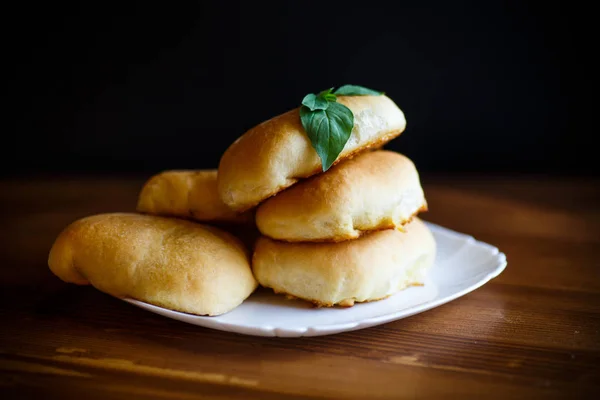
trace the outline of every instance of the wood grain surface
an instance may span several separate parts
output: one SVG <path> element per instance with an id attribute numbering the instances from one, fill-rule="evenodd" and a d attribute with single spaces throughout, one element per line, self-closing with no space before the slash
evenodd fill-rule
<path id="1" fill-rule="evenodd" d="M 508 266 L 504 273 L 478 290 L 438 308 L 402 320 L 363 330 L 324 337 L 290 339 L 250 337 L 197 327 L 151 314 L 87 287 L 78 287 L 60 282 L 47 268 L 47 254 L 57 233 L 76 218 L 100 212 L 131 211 L 144 178 L 61 178 L 6 180 L 0 183 L 0 398 L 65 399 L 270 399 L 525 398 L 598 398 L 600 386 L 600 181 L 574 179 L 443 177 L 422 179 L 431 210 L 423 218 L 498 246 L 508 257 Z"/>

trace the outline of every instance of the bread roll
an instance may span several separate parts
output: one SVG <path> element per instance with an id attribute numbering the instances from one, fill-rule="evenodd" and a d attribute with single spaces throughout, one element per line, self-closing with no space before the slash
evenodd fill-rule
<path id="1" fill-rule="evenodd" d="M 218 189 L 221 199 L 231 208 L 238 211 L 246 210 L 302 179 L 322 171 L 321 162 L 302 126 L 298 108 L 261 123 L 247 132 L 233 143 L 222 156 L 219 166 Z M 337 162 L 363 150 L 384 144 L 401 134 L 406 124 L 404 114 L 390 98 L 383 96 L 350 96 L 338 97 L 338 101 L 351 109 L 354 115 L 354 127 L 350 138 L 336 161 Z"/>
<path id="2" fill-rule="evenodd" d="M 261 233 L 274 239 L 289 241 L 339 241 L 356 238 L 366 231 L 400 227 L 408 222 L 420 211 L 426 210 L 427 206 L 417 170 L 411 160 L 404 156 L 394 152 L 381 150 L 363 153 L 338 164 L 325 173 L 314 176 L 293 186 L 262 203 L 256 211 L 256 222 Z"/>
<path id="3" fill-rule="evenodd" d="M 310 301 L 320 306 L 351 306 L 356 302 L 374 301 L 385 298 L 411 285 L 422 285 L 428 269 L 433 265 L 436 248 L 434 238 L 425 224 L 416 218 L 405 227 L 406 233 L 394 229 L 371 232 L 358 239 L 336 243 L 293 243 L 276 241 L 265 237 L 258 238 L 251 265 L 255 276 L 261 285 L 272 288 L 275 292 Z"/>
<path id="4" fill-rule="evenodd" d="M 253 212 L 236 213 L 221 201 L 217 191 L 217 169 L 211 170 L 192 170 L 166 171 L 154 176 L 146 182 L 140 193 L 137 208 L 139 212 L 155 215 L 170 216 L 191 219 L 199 221 L 210 222 L 249 223 L 253 220 Z"/>
<path id="5" fill-rule="evenodd" d="M 228 312 L 243 302 L 258 286 L 251 272 L 248 252 L 237 238 L 219 229 L 183 220 L 133 214 L 102 214 L 81 219 L 68 226 L 57 238 L 50 252 L 48 264 L 52 272 L 64 281 L 82 285 L 90 284 L 102 291 L 121 298 L 131 298 L 170 309 L 198 315 L 218 315 Z"/>

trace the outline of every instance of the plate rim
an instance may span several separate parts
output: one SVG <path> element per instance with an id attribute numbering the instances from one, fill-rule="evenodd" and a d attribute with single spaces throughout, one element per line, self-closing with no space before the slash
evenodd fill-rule
<path id="1" fill-rule="evenodd" d="M 165 317 L 193 325 L 224 331 L 247 335 L 269 337 L 296 337 L 319 336 L 352 331 L 371 327 L 402 319 L 443 305 L 467 294 L 481 287 L 501 274 L 507 266 L 507 256 L 493 245 L 476 239 L 471 235 L 459 232 L 428 221 L 424 221 L 432 231 L 439 234 L 461 238 L 468 243 L 484 247 L 491 252 L 496 264 L 495 268 L 472 284 L 461 290 L 444 297 L 401 309 L 390 313 L 353 322 L 309 325 L 301 328 L 290 328 L 267 325 L 254 326 L 230 323 L 219 320 L 219 316 L 202 316 L 171 310 L 138 300 L 130 298 L 121 298 L 126 302 L 135 306 Z M 185 321 L 186 318 L 193 318 L 203 322 L 198 324 Z M 182 318 L 174 318 L 179 314 Z"/>

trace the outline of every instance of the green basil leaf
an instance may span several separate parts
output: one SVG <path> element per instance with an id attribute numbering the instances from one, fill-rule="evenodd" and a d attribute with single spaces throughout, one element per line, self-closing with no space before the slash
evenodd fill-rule
<path id="1" fill-rule="evenodd" d="M 302 104 L 307 107 L 312 111 L 319 110 L 324 110 L 328 108 L 329 102 L 323 97 L 311 93 L 311 94 L 306 95 L 302 101 Z"/>
<path id="2" fill-rule="evenodd" d="M 360 86 L 356 85 L 343 85 L 337 89 L 334 93 L 340 96 L 352 96 L 371 95 L 378 96 L 384 94 L 384 92 L 380 92 Z"/>
<path id="3" fill-rule="evenodd" d="M 328 170 L 338 157 L 350 137 L 354 124 L 354 116 L 351 110 L 342 104 L 335 102 L 330 102 L 326 110 L 311 110 L 306 106 L 300 107 L 300 116 L 302 124 L 313 146 L 321 160 L 323 172 Z"/>
<path id="4" fill-rule="evenodd" d="M 333 87 L 324 91 L 320 92 L 318 96 L 330 102 L 335 102 L 337 99 L 336 95 L 332 93 L 333 89 Z"/>

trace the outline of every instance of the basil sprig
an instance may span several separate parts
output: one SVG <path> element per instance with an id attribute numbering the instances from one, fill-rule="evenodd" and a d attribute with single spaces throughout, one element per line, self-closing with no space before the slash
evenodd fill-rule
<path id="1" fill-rule="evenodd" d="M 380 92 L 360 86 L 356 85 L 344 85 L 339 88 L 334 92 L 336 95 L 345 96 L 370 95 L 377 96 L 385 94 L 384 92 Z"/>
<path id="2" fill-rule="evenodd" d="M 300 110 L 300 117 L 302 125 L 308 136 L 314 149 L 320 157 L 323 171 L 327 171 L 333 164 L 341 152 L 350 137 L 354 124 L 354 115 L 350 109 L 337 101 L 337 95 L 344 96 L 379 95 L 384 93 L 355 85 L 343 85 L 333 92 L 333 87 L 316 94 L 310 93 L 303 98 Z"/>

